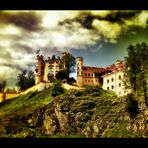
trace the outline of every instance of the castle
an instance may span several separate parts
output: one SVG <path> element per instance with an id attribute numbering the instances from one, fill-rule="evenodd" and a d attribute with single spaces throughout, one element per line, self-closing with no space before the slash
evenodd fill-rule
<path id="1" fill-rule="evenodd" d="M 83 57 L 78 57 L 76 58 L 77 70 L 77 84 L 78 86 L 91 85 L 98 85 L 102 87 L 103 89 L 108 90 L 114 91 L 118 96 L 122 96 L 126 94 L 125 89 L 123 83 L 124 73 L 124 69 L 125 65 L 122 60 L 118 60 L 113 64 L 109 66 L 104 68 L 100 67 L 96 67 L 84 66 L 83 63 Z M 56 76 L 57 72 L 65 68 L 65 66 L 60 67 L 61 60 L 63 60 L 60 57 L 56 58 L 54 54 L 51 58 L 49 57 L 48 56 L 48 60 L 44 60 L 42 55 L 37 55 L 36 68 L 36 73 L 37 71 L 36 78 L 36 84 L 37 84 L 41 82 L 50 82 L 55 79 L 56 79 Z"/>
<path id="2" fill-rule="evenodd" d="M 48 56 L 48 60 L 44 60 L 42 55 L 37 55 L 36 62 L 36 84 L 40 83 L 41 82 L 50 82 L 55 79 L 56 79 L 56 76 L 57 72 L 61 70 L 60 66 L 59 66 L 62 59 L 60 57 L 56 58 L 54 54 L 51 58 L 49 57 Z M 64 64 L 63 67 L 61 68 L 64 68 Z"/>
<path id="3" fill-rule="evenodd" d="M 118 96 L 122 96 L 128 93 L 126 92 L 123 84 L 124 74 L 124 69 L 125 65 L 122 60 L 118 60 L 113 64 L 109 66 L 104 68 L 100 67 L 94 67 L 84 66 L 83 63 L 83 58 L 81 57 L 77 57 L 76 64 L 77 62 L 77 82 L 79 86 L 90 85 L 98 85 L 102 87 L 103 89 L 108 90 L 114 91 Z"/>

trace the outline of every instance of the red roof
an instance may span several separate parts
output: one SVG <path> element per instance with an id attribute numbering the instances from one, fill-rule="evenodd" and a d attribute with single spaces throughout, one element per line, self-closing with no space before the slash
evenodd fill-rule
<path id="1" fill-rule="evenodd" d="M 112 72 L 119 71 L 124 69 L 125 65 L 123 62 L 124 61 L 121 61 L 115 64 L 113 64 L 105 68 L 107 70 L 111 70 Z"/>
<path id="2" fill-rule="evenodd" d="M 101 73 L 106 71 L 106 69 L 105 68 L 95 67 L 83 66 L 82 69 L 85 70 L 95 72 Z"/>

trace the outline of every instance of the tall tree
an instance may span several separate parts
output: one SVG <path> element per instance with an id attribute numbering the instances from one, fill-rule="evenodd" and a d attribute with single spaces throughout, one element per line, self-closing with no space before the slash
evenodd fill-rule
<path id="1" fill-rule="evenodd" d="M 35 76 L 33 71 L 29 71 L 27 77 L 27 79 L 28 83 L 27 81 L 28 87 L 27 85 L 28 88 L 34 85 L 35 85 L 35 78 L 34 80 Z"/>
<path id="2" fill-rule="evenodd" d="M 147 96 L 148 86 L 148 45 L 146 43 L 143 43 L 139 44 L 134 45 L 136 46 L 131 45 L 130 44 L 127 50 L 128 51 L 128 55 L 129 56 L 125 57 L 126 66 L 125 71 L 125 81 L 126 81 L 125 85 L 126 87 L 131 89 L 134 94 L 138 95 L 139 93 L 143 93 L 144 95 L 146 105 L 148 106 L 148 100 Z"/>
<path id="3" fill-rule="evenodd" d="M 0 92 L 4 92 L 7 85 L 7 84 L 6 80 L 4 80 L 0 82 Z"/>
<path id="4" fill-rule="evenodd" d="M 35 84 L 34 73 L 33 71 L 28 71 L 28 74 L 26 70 L 22 70 L 21 73 L 18 74 L 17 81 L 16 85 L 19 86 L 21 91 L 23 91 L 32 86 Z"/>
<path id="5" fill-rule="evenodd" d="M 62 58 L 61 59 L 60 68 L 65 68 L 63 70 L 63 75 L 65 75 L 64 73 L 66 73 L 66 80 L 67 79 L 69 79 L 69 74 L 74 72 L 75 70 L 75 68 L 74 68 L 76 64 L 76 62 L 75 57 L 71 56 L 73 55 L 67 52 L 63 52 Z"/>
<path id="6" fill-rule="evenodd" d="M 16 85 L 19 86 L 21 91 L 25 90 L 26 88 L 25 83 L 26 79 L 26 75 L 27 71 L 26 70 L 22 70 L 21 73 L 19 73 L 17 77 L 17 81 Z"/>
<path id="7" fill-rule="evenodd" d="M 2 100 L 5 101 L 6 99 L 6 95 L 5 88 L 6 90 L 7 83 L 4 79 L 0 84 L 0 92 L 2 92 Z"/>

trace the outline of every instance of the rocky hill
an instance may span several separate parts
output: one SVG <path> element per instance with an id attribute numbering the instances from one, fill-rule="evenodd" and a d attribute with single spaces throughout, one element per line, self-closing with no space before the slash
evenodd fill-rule
<path id="1" fill-rule="evenodd" d="M 132 119 L 127 108 L 127 104 L 128 102 L 127 97 L 118 97 L 111 92 L 107 92 L 98 87 L 89 87 L 84 90 L 77 90 L 71 89 L 62 94 L 55 97 L 51 97 L 51 90 L 52 89 L 48 88 L 40 92 L 36 91 L 34 92 L 30 92 L 26 94 L 10 100 L 0 103 L 0 137 L 43 137 L 41 138 L 48 137 L 46 138 L 55 137 L 72 137 L 77 138 L 92 137 L 97 138 L 108 137 L 114 137 L 118 138 L 123 137 L 148 137 L 148 110 L 145 106 L 143 102 L 143 97 L 139 98 L 139 111 L 136 116 Z"/>

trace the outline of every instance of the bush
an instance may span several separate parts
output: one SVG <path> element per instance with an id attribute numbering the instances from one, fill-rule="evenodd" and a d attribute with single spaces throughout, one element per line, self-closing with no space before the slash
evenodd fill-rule
<path id="1" fill-rule="evenodd" d="M 139 112 L 138 103 L 135 99 L 134 95 L 131 93 L 132 94 L 128 94 L 127 97 L 128 101 L 127 99 L 127 109 L 129 113 L 131 118 L 135 118 Z"/>
<path id="2" fill-rule="evenodd" d="M 55 80 L 54 79 L 53 84 L 51 88 L 51 95 L 54 97 L 58 95 L 62 94 L 66 91 L 65 90 L 62 86 L 61 81 L 57 80 Z"/>
<path id="3" fill-rule="evenodd" d="M 91 86 L 87 85 L 86 84 L 85 89 L 83 92 L 84 95 L 91 94 L 92 94 L 96 95 L 97 92 L 97 95 L 102 94 L 103 93 L 103 89 L 99 86 Z"/>

